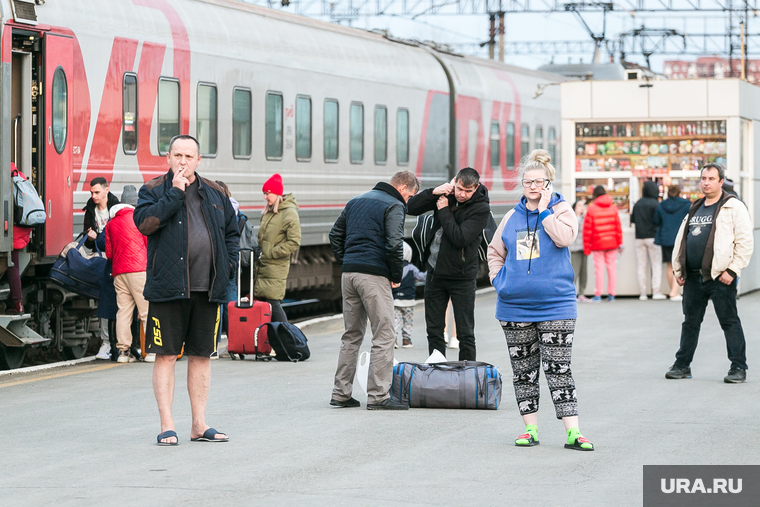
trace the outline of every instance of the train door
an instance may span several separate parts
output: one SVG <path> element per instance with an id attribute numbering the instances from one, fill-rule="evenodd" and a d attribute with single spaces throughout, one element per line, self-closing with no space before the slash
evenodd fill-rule
<path id="1" fill-rule="evenodd" d="M 71 37 L 47 33 L 43 39 L 44 53 L 43 57 L 44 75 L 42 101 L 44 105 L 44 128 L 41 138 L 45 148 L 41 150 L 44 154 L 44 200 L 47 211 L 44 252 L 46 256 L 56 256 L 73 238 L 73 194 L 72 190 L 73 168 L 73 155 L 70 131 L 73 66 L 73 41 Z"/>

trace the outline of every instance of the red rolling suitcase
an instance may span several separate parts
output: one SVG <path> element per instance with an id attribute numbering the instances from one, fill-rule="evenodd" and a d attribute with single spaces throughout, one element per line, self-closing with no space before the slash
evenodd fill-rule
<path id="1" fill-rule="evenodd" d="M 270 359 L 271 348 L 267 339 L 266 330 L 256 331 L 260 325 L 271 321 L 271 304 L 261 301 L 254 301 L 249 295 L 246 299 L 241 297 L 241 265 L 239 261 L 237 274 L 238 296 L 237 301 L 228 302 L 228 351 L 232 360 L 236 359 L 236 354 L 241 360 L 247 355 L 255 355 L 256 359 Z M 250 288 L 253 293 L 253 251 L 249 249 L 241 249 L 241 255 L 244 250 L 250 251 L 251 257 L 251 279 Z"/>

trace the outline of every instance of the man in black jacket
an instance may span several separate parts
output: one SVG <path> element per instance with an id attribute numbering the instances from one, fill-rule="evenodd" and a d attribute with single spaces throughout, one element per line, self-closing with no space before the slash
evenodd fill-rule
<path id="1" fill-rule="evenodd" d="M 380 181 L 372 190 L 349 201 L 335 223 L 329 235 L 332 248 L 342 272 L 341 283 L 345 332 L 341 339 L 341 346 L 330 405 L 343 408 L 361 406 L 352 396 L 352 385 L 356 370 L 358 354 L 365 334 L 368 317 L 371 324 L 373 337 L 367 384 L 367 410 L 406 410 L 408 406 L 392 399 L 389 393 L 392 381 L 393 353 L 395 337 L 392 289 L 400 285 L 403 267 L 403 239 L 406 201 L 420 188 L 416 178 L 409 170 L 395 173 L 389 184 Z"/>
<path id="2" fill-rule="evenodd" d="M 134 220 L 139 231 L 148 238 L 147 252 L 148 258 L 144 296 L 149 302 L 148 325 L 146 333 L 146 352 L 157 353 L 153 373 L 153 386 L 161 421 L 161 432 L 157 439 L 159 445 L 175 445 L 179 443 L 172 415 L 175 363 L 182 350 L 188 358 L 187 384 L 192 414 L 191 441 L 227 442 L 228 437 L 205 424 L 205 410 L 209 392 L 210 356 L 216 349 L 216 338 L 219 321 L 219 304 L 227 302 L 227 285 L 236 272 L 239 236 L 235 212 L 227 196 L 218 184 L 195 173 L 201 159 L 198 141 L 185 134 L 171 139 L 167 159 L 170 169 L 167 173 L 146 183 L 140 190 Z"/>
<path id="3" fill-rule="evenodd" d="M 425 288 L 425 308 L 429 353 L 438 350 L 445 355 L 446 351 L 444 337 L 445 315 L 450 298 L 453 307 L 459 345 L 459 360 L 475 361 L 476 357 L 476 347 L 474 333 L 474 312 L 476 281 L 479 261 L 478 249 L 490 212 L 489 199 L 487 189 L 479 183 L 479 173 L 470 167 L 460 170 L 455 179 L 454 184 L 446 183 L 434 188 L 426 189 L 410 199 L 408 203 L 408 214 L 417 215 L 430 211 L 434 211 L 434 224 L 430 234 L 430 243 L 424 246 L 422 261 L 427 264 L 427 276 Z"/>

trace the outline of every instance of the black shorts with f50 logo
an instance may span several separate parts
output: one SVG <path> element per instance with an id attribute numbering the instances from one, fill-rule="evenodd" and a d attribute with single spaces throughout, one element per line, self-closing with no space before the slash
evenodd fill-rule
<path id="1" fill-rule="evenodd" d="M 181 299 L 164 302 L 150 302 L 149 307 L 146 338 L 146 353 L 155 353 L 165 355 L 180 355 L 184 344 L 184 354 L 191 356 L 209 357 L 216 349 L 216 338 L 218 330 L 220 313 L 220 307 L 218 303 L 209 302 L 207 292 L 191 292 L 189 299 Z"/>

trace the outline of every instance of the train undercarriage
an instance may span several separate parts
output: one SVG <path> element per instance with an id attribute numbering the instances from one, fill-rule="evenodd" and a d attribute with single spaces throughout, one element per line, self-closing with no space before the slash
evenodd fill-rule
<path id="1" fill-rule="evenodd" d="M 79 296 L 55 285 L 43 278 L 25 285 L 24 314 L 18 315 L 4 314 L 0 316 L 0 369 L 18 369 L 23 363 L 28 351 L 40 348 L 47 349 L 68 360 L 83 358 L 92 339 L 98 337 L 100 332 L 99 321 L 96 317 L 97 301 Z"/>

